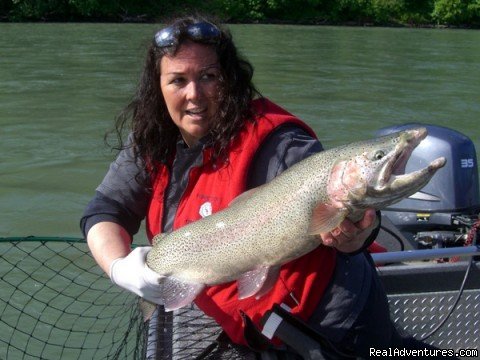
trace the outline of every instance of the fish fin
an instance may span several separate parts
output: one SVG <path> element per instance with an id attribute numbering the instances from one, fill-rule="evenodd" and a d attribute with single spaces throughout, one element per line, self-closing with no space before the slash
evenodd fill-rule
<path id="1" fill-rule="evenodd" d="M 190 304 L 202 290 L 205 286 L 202 284 L 193 284 L 185 283 L 173 278 L 166 277 L 161 279 L 159 283 L 162 287 L 162 296 L 156 299 L 158 304 L 163 305 L 166 311 L 172 311 Z M 139 302 L 139 307 L 143 316 L 144 322 L 150 320 L 157 306 L 156 304 L 145 299 L 141 298 Z"/>
<path id="2" fill-rule="evenodd" d="M 152 240 L 152 244 L 153 246 L 160 242 L 167 234 L 168 233 L 160 233 L 156 235 L 155 235 Z"/>
<path id="3" fill-rule="evenodd" d="M 237 281 L 237 285 L 239 294 L 239 299 L 244 299 L 256 295 L 257 299 L 265 294 L 273 287 L 275 283 L 278 278 L 280 267 L 259 266 L 253 270 L 247 272 L 241 275 Z"/>
<path id="4" fill-rule="evenodd" d="M 183 282 L 171 277 L 167 277 L 160 280 L 160 285 L 164 286 L 163 287 L 162 292 L 162 298 L 158 300 L 164 306 L 166 311 L 172 311 L 180 308 L 190 304 L 203 289 L 205 284 L 191 283 L 187 283 Z"/>
<path id="5" fill-rule="evenodd" d="M 142 298 L 140 298 L 139 303 L 139 307 L 142 313 L 144 322 L 150 320 L 157 306 L 153 303 L 146 300 Z"/>
<path id="6" fill-rule="evenodd" d="M 261 186 L 258 187 L 254 188 L 253 188 L 244 192 L 243 193 L 239 195 L 230 202 L 229 205 L 230 207 L 233 203 L 234 204 L 243 200 L 249 199 L 252 195 L 258 191 Z"/>
<path id="7" fill-rule="evenodd" d="M 317 235 L 321 233 L 329 232 L 336 227 L 345 219 L 348 214 L 348 210 L 343 208 L 336 208 L 330 205 L 326 204 L 320 204 L 313 210 L 312 218 L 308 230 L 308 235 Z"/>

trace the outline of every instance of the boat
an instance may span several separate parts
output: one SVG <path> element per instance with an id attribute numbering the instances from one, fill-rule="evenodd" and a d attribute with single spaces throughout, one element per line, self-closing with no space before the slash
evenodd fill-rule
<path id="1" fill-rule="evenodd" d="M 244 359 L 250 356 L 233 346 L 221 346 L 221 328 L 193 305 L 168 313 L 160 311 L 153 322 L 159 336 L 152 339 L 137 307 L 137 297 L 114 286 L 91 258 L 85 239 L 38 237 L 0 238 L 0 288 L 0 359 L 40 358 L 45 359 L 140 359 L 149 358 L 174 359 Z M 479 358 L 480 340 L 480 246 L 478 241 L 480 204 L 477 161 L 474 145 L 466 135 L 445 127 L 421 124 L 428 128 L 428 136 L 413 152 L 405 170 L 411 172 L 440 156 L 447 157 L 447 163 L 421 191 L 381 211 L 382 227 L 376 242 L 383 251 L 371 254 L 388 295 L 392 318 L 399 329 L 440 349 L 453 352 L 459 358 Z M 296 330 L 311 337 L 313 347 L 322 342 L 288 314 L 288 310 L 280 306 L 272 312 L 276 317 L 274 326 L 262 330 L 269 336 L 276 336 L 288 343 Z M 419 125 L 406 124 L 380 129 L 377 136 Z M 402 349 L 382 349 L 391 352 L 376 354 L 383 358 L 401 355 Z M 311 356 L 304 351 L 304 358 Z"/>

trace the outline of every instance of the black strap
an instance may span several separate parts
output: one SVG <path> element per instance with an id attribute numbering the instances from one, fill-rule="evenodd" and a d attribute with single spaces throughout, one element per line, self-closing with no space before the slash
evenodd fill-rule
<path id="1" fill-rule="evenodd" d="M 265 337 L 253 322 L 243 311 L 240 311 L 243 320 L 244 328 L 244 337 L 248 345 L 248 347 L 254 351 L 259 352 L 264 351 L 271 347 L 271 343 L 267 337 Z"/>
<path id="2" fill-rule="evenodd" d="M 275 332 L 275 336 L 287 344 L 306 359 L 325 359 L 325 356 L 330 359 L 341 359 L 356 358 L 355 354 L 348 354 L 339 350 L 327 339 L 300 319 L 278 305 L 274 305 L 270 314 L 266 314 L 262 320 L 263 324 L 268 320 L 269 316 L 273 313 L 281 318 L 282 321 Z"/>
<path id="3" fill-rule="evenodd" d="M 236 354 L 241 354 L 246 353 L 248 349 L 240 345 L 233 344 L 226 333 L 223 330 L 219 335 L 216 340 L 204 349 L 200 354 L 196 356 L 194 360 L 211 359 L 220 359 L 224 356 L 226 358 L 235 357 Z"/>

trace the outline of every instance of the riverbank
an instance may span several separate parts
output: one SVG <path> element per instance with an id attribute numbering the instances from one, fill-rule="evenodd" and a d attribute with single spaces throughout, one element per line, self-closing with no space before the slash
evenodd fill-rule
<path id="1" fill-rule="evenodd" d="M 480 29 L 480 24 L 459 24 L 455 25 L 451 24 L 423 23 L 399 23 L 395 22 L 389 23 L 380 23 L 355 21 L 333 22 L 325 20 L 305 21 L 291 21 L 279 19 L 272 19 L 245 21 L 240 22 L 236 21 L 219 19 L 219 22 L 225 24 L 264 25 L 287 25 L 310 26 L 332 26 L 355 27 L 378 27 L 399 28 L 412 29 L 416 28 L 421 29 L 457 29 L 476 30 Z M 106 18 L 82 19 L 67 20 L 63 19 L 48 19 L 44 18 L 36 20 L 17 20 L 13 21 L 5 18 L 0 18 L 0 23 L 63 23 L 108 24 L 151 24 L 162 23 L 162 20 L 149 19 L 144 16 L 138 16 L 136 17 L 129 17 L 118 20 L 114 20 Z"/>
<path id="2" fill-rule="evenodd" d="M 186 0 L 179 4 L 174 1 L 164 1 L 153 4 L 147 0 L 125 0 L 121 2 L 110 0 L 102 1 L 88 0 L 73 0 L 69 1 L 57 0 L 31 0 L 15 1 L 0 2 L 0 21 L 5 22 L 101 22 L 124 23 L 148 23 L 163 22 L 176 14 L 197 12 L 212 14 L 222 22 L 240 24 L 255 24 L 339 25 L 346 26 L 379 26 L 417 28 L 480 28 L 480 3 L 476 0 L 420 0 L 416 1 L 396 0 L 345 0 L 339 1 L 329 0 L 315 1 L 293 0 L 289 1 L 271 0 L 211 0 L 207 2 L 198 3 L 192 0 Z"/>

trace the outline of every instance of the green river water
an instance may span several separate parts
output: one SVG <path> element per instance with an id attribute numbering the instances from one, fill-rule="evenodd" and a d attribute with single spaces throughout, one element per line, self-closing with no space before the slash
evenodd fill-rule
<path id="1" fill-rule="evenodd" d="M 2 24 L 0 31 L 0 236 L 80 236 L 78 221 L 82 212 L 115 155 L 103 143 L 104 132 L 112 128 L 114 117 L 130 98 L 135 88 L 144 57 L 145 48 L 158 26 L 151 24 Z M 469 136 L 480 150 L 480 31 L 458 30 L 255 25 L 231 25 L 231 30 L 239 48 L 255 67 L 255 83 L 262 93 L 309 123 L 327 148 L 347 142 L 370 137 L 380 127 L 411 122 L 420 122 L 450 127 Z"/>

